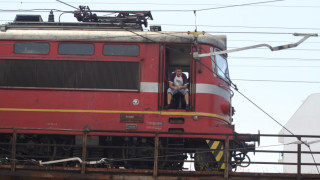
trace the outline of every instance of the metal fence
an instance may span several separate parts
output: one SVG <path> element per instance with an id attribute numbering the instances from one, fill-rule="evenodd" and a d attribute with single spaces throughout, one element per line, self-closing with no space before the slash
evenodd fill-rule
<path id="1" fill-rule="evenodd" d="M 26 170 L 43 172 L 45 170 L 46 175 L 56 171 L 71 172 L 70 177 L 74 176 L 74 173 L 82 175 L 96 173 L 112 174 L 116 173 L 139 174 L 146 174 L 155 177 L 162 175 L 183 175 L 196 177 L 205 176 L 216 176 L 226 178 L 232 177 L 236 175 L 240 176 L 241 173 L 233 172 L 234 167 L 230 164 L 241 166 L 238 160 L 230 157 L 231 153 L 243 150 L 230 148 L 230 140 L 234 139 L 234 136 L 256 136 L 269 138 L 282 137 L 297 138 L 296 146 L 296 150 L 289 151 L 279 150 L 269 150 L 265 148 L 261 150 L 253 148 L 246 149 L 246 151 L 258 154 L 296 154 L 296 162 L 264 161 L 255 161 L 248 159 L 241 161 L 245 166 L 250 164 L 275 165 L 280 166 L 285 165 L 296 166 L 297 172 L 292 174 L 293 179 L 301 179 L 306 176 L 301 173 L 301 166 L 314 166 L 318 169 L 319 163 L 315 161 L 310 163 L 300 161 L 302 154 L 309 154 L 313 156 L 320 154 L 320 151 L 301 151 L 301 145 L 308 144 L 302 140 L 306 138 L 320 138 L 320 136 L 306 135 L 297 135 L 253 134 L 237 134 L 193 133 L 170 133 L 148 132 L 114 131 L 105 131 L 66 129 L 21 128 L 1 127 L 0 129 L 6 132 L 1 134 L 3 140 L 5 134 L 8 140 L 0 142 L 0 174 L 7 173 L 19 175 L 20 170 Z M 179 150 L 190 154 L 190 158 L 184 160 L 184 163 L 191 163 L 192 166 L 195 162 L 190 152 L 202 151 L 207 153 L 209 149 L 193 148 L 186 148 L 182 149 L 175 147 L 163 147 L 159 146 L 159 140 L 164 135 L 178 135 L 185 136 L 183 135 L 212 136 L 221 136 L 225 137 L 224 142 L 224 159 L 223 161 L 226 165 L 223 170 L 219 169 L 215 171 L 209 170 L 196 171 L 193 169 L 172 170 L 159 168 L 160 164 L 168 160 L 160 156 L 159 152 L 166 150 Z M 143 149 L 152 153 L 147 153 L 146 157 L 142 157 L 129 159 L 117 159 L 117 161 L 136 161 L 146 162 L 154 166 L 144 169 L 127 169 L 123 167 L 119 167 L 115 168 L 109 165 L 113 159 L 104 158 L 98 159 L 90 159 L 87 150 L 91 148 L 98 148 L 102 149 L 106 148 L 119 150 L 127 148 L 127 146 L 93 145 L 88 144 L 88 138 L 97 133 L 105 133 L 114 135 L 122 133 L 130 134 L 144 134 L 154 139 L 154 147 L 130 147 L 130 149 Z M 69 134 L 76 133 L 82 137 L 82 141 L 81 145 L 77 144 L 42 143 L 35 143 L 31 144 L 27 142 L 22 143 L 17 142 L 18 135 L 25 134 L 26 131 L 50 132 L 50 134 L 64 133 Z M 63 148 L 77 148 L 79 151 L 79 157 L 74 157 L 64 158 L 57 156 L 53 158 L 52 157 L 40 156 L 35 159 L 17 153 L 17 148 L 21 147 L 30 148 L 30 146 L 35 149 L 40 148 L 40 149 L 56 147 Z M 55 165 L 58 163 L 75 162 L 72 166 Z M 316 174 L 308 176 L 312 178 L 320 178 L 320 174 Z M 42 158 L 47 161 L 41 161 Z M 170 161 L 176 161 L 171 159 Z"/>

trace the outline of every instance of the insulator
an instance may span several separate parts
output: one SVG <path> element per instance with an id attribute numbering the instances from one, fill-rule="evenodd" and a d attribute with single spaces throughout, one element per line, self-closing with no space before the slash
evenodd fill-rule
<path id="1" fill-rule="evenodd" d="M 51 10 L 48 18 L 48 22 L 54 22 L 54 15 L 52 10 Z"/>

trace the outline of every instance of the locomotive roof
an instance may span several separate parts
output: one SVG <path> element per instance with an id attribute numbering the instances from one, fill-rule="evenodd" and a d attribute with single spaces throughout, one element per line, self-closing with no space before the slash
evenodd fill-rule
<path id="1" fill-rule="evenodd" d="M 139 42 L 145 42 L 170 43 L 194 43 L 194 36 L 190 35 L 186 32 L 165 32 L 161 31 L 157 32 L 143 31 L 133 31 L 124 29 L 120 30 L 116 30 L 104 29 L 103 26 L 86 26 L 86 28 L 80 25 L 83 23 L 70 23 L 68 27 L 68 24 L 61 25 L 57 27 L 53 26 L 49 29 L 46 23 L 42 26 L 33 27 L 29 26 L 22 26 L 3 25 L 1 26 L 0 39 L 33 40 L 49 40 L 60 41 L 79 40 L 102 41 Z M 219 49 L 224 50 L 226 49 L 226 35 L 213 35 L 206 33 L 203 35 L 198 35 L 198 44 L 209 44 L 219 48 Z M 77 28 L 73 27 L 76 26 Z"/>

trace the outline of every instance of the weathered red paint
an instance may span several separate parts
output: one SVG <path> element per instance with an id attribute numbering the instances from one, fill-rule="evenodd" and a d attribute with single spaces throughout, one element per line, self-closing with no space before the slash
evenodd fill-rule
<path id="1" fill-rule="evenodd" d="M 158 107 L 165 105 L 158 103 L 166 101 L 160 101 L 158 92 L 139 92 L 111 91 L 71 90 L 11 88 L 2 87 L 0 90 L 0 108 L 7 108 L 12 110 L 0 110 L 0 126 L 5 127 L 61 128 L 66 129 L 116 130 L 122 131 L 126 129 L 126 123 L 120 123 L 120 112 L 104 113 L 94 111 L 126 111 L 142 112 L 144 119 L 144 123 L 136 123 L 137 127 L 136 131 L 149 131 L 168 132 L 169 128 L 183 128 L 184 132 L 193 133 L 201 132 L 204 133 L 234 133 L 233 126 L 220 119 L 212 117 L 199 116 L 199 120 L 194 120 L 193 116 L 177 115 L 163 115 L 162 112 L 187 112 L 184 110 L 163 110 Z M 1 59 L 32 59 L 55 60 L 112 61 L 130 61 L 139 62 L 140 66 L 140 82 L 166 83 L 159 81 L 161 58 L 160 43 L 124 42 L 138 44 L 140 48 L 140 55 L 136 57 L 103 56 L 102 51 L 103 45 L 108 42 L 92 42 L 95 46 L 95 54 L 91 56 L 67 55 L 59 55 L 57 52 L 58 42 L 44 41 L 50 43 L 50 53 L 45 55 L 23 54 L 17 54 L 13 53 L 13 46 L 15 42 L 31 42 L 39 40 L 0 40 L 1 45 L 0 54 Z M 194 106 L 195 112 L 218 114 L 226 119 L 231 119 L 226 109 L 230 106 L 230 102 L 219 96 L 212 94 L 196 94 L 191 100 Z M 229 86 L 225 82 L 218 78 L 214 78 L 213 73 L 209 71 L 202 71 L 204 72 L 195 74 L 195 80 L 194 84 L 200 83 Z M 185 118 L 184 124 L 168 124 L 168 117 L 180 117 Z M 202 58 L 202 64 L 212 68 L 211 58 Z M 133 99 L 139 99 L 140 103 L 138 107 L 132 104 Z M 87 43 L 90 41 L 72 41 L 75 42 L 83 42 Z M 68 112 L 59 112 L 59 110 L 68 110 Z M 209 46 L 203 46 L 204 49 L 209 49 Z M 27 133 L 33 133 L 37 131 L 30 131 Z M 70 131 L 66 134 L 73 134 Z M 173 137 L 180 135 L 171 135 Z"/>

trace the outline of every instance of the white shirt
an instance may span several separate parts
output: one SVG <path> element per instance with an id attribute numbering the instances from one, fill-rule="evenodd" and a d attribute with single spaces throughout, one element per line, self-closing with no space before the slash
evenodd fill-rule
<path id="1" fill-rule="evenodd" d="M 182 76 L 178 77 L 177 75 L 174 79 L 173 84 L 175 86 L 183 86 L 183 80 Z"/>

